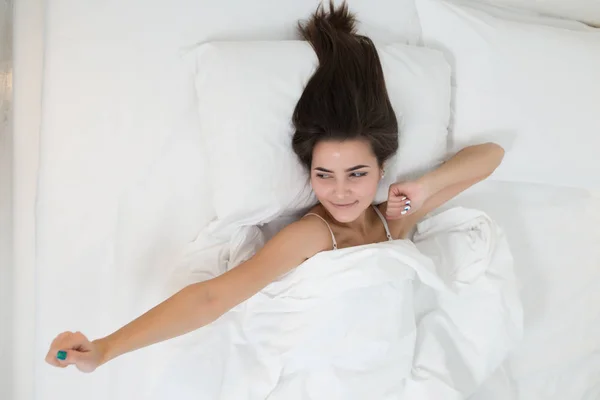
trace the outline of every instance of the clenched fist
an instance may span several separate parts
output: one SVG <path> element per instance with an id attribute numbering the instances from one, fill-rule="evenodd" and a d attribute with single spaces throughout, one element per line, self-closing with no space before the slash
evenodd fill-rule
<path id="1" fill-rule="evenodd" d="M 70 365 L 74 365 L 81 371 L 87 373 L 93 372 L 97 367 L 101 365 L 104 355 L 104 348 L 97 342 L 91 342 L 80 332 L 63 332 L 56 337 L 51 344 L 50 349 L 45 359 L 47 363 L 56 367 L 64 368 Z"/>

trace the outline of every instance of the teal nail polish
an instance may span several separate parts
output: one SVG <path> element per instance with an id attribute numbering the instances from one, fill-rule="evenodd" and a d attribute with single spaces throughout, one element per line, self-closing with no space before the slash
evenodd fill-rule
<path id="1" fill-rule="evenodd" d="M 67 353 L 64 351 L 58 351 L 57 355 L 57 359 L 61 360 L 65 360 L 67 356 Z"/>

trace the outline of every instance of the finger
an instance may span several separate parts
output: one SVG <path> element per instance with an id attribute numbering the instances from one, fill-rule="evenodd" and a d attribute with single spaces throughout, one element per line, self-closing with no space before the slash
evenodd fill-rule
<path id="1" fill-rule="evenodd" d="M 405 211 L 402 209 L 397 209 L 395 210 L 390 210 L 386 212 L 386 216 L 392 217 L 394 218 L 398 218 L 406 214 L 406 211 L 403 215 L 402 213 Z"/>
<path id="2" fill-rule="evenodd" d="M 56 351 L 52 350 L 46 355 L 45 361 L 49 364 L 56 367 L 64 368 L 70 365 L 75 363 L 76 359 L 76 351 L 72 350 L 58 350 Z"/>
<path id="3" fill-rule="evenodd" d="M 395 214 L 396 215 L 386 215 L 386 219 L 391 221 L 398 220 L 404 217 L 403 215 L 399 215 Z"/>
<path id="4" fill-rule="evenodd" d="M 68 365 L 62 365 L 56 357 L 56 352 L 50 352 L 46 355 L 45 362 L 55 367 L 64 368 Z"/>
<path id="5" fill-rule="evenodd" d="M 406 206 L 410 206 L 412 209 L 412 205 L 408 205 L 403 202 L 404 203 L 392 203 L 388 202 L 386 210 L 388 212 L 399 212 L 403 210 Z"/>
<path id="6" fill-rule="evenodd" d="M 396 185 L 392 185 L 389 189 L 389 194 L 395 196 L 399 196 L 403 195 L 402 190 L 403 192 L 403 188 L 400 186 Z"/>
<path id="7" fill-rule="evenodd" d="M 90 346 L 89 347 L 89 342 L 87 338 L 80 332 L 76 332 L 69 335 L 66 335 L 56 344 L 57 350 L 75 349 L 76 350 L 88 350 Z"/>
<path id="8" fill-rule="evenodd" d="M 386 212 L 391 213 L 406 211 L 410 211 L 412 209 L 412 205 L 410 203 L 406 204 L 407 203 L 403 203 L 401 204 L 388 204 L 388 206 L 386 210 Z"/>
<path id="9" fill-rule="evenodd" d="M 57 353 L 62 346 L 65 339 L 72 335 L 74 333 L 67 331 L 58 335 L 52 342 L 49 350 L 45 358 L 45 361 L 50 364 L 57 367 L 65 367 L 60 364 L 57 358 Z"/>
<path id="10" fill-rule="evenodd" d="M 76 331 L 71 337 L 71 344 L 72 344 L 71 348 L 78 350 L 80 350 L 85 351 L 90 349 L 90 343 L 86 336 L 84 335 L 79 331 Z"/>
<path id="11" fill-rule="evenodd" d="M 85 350 L 89 349 L 89 342 L 85 336 L 80 332 L 65 332 L 57 337 L 53 342 L 53 344 L 45 360 L 52 365 L 64 367 L 76 363 L 78 359 L 78 350 Z"/>
<path id="12" fill-rule="evenodd" d="M 394 193 L 390 194 L 389 198 L 395 200 L 393 201 L 401 202 L 407 200 L 407 196 L 403 193 L 401 192 L 397 192 L 399 193 Z"/>
<path id="13" fill-rule="evenodd" d="M 406 200 L 410 200 L 407 195 L 406 195 L 403 193 L 397 193 L 399 194 L 391 193 L 391 191 L 388 195 L 388 201 L 391 201 L 400 203 L 406 201 Z"/>
<path id="14" fill-rule="evenodd" d="M 412 208 L 412 204 L 407 204 L 403 202 L 401 203 L 388 203 L 387 208 L 389 210 L 397 210 L 401 211 L 405 209 L 407 207 Z"/>
<path id="15" fill-rule="evenodd" d="M 401 190 L 398 189 L 393 186 L 390 186 L 388 192 L 388 198 L 395 198 L 402 195 Z"/>
<path id="16" fill-rule="evenodd" d="M 411 211 L 410 207 L 404 207 L 406 208 L 395 210 L 393 210 L 385 213 L 387 218 L 392 220 L 397 219 L 399 219 L 408 215 Z"/>
<path id="17" fill-rule="evenodd" d="M 71 349 L 63 348 L 52 348 L 48 353 L 45 360 L 50 364 L 54 366 L 61 367 L 65 367 L 73 363 L 75 357 L 70 353 L 75 353 L 76 351 Z"/>
<path id="18" fill-rule="evenodd" d="M 57 335 L 57 337 L 52 341 L 51 346 L 52 347 L 53 347 L 60 343 L 64 338 L 69 336 L 73 334 L 72 332 L 68 331 L 67 331 Z"/>
<path id="19" fill-rule="evenodd" d="M 79 359 L 79 352 L 75 350 L 71 350 L 67 349 L 68 350 L 59 350 L 56 355 L 56 359 L 59 365 L 63 367 L 69 366 L 70 365 L 77 364 L 77 363 Z"/>
<path id="20" fill-rule="evenodd" d="M 387 205 L 389 209 L 394 209 L 398 208 L 399 209 L 404 207 L 406 202 L 394 200 L 388 200 Z"/>

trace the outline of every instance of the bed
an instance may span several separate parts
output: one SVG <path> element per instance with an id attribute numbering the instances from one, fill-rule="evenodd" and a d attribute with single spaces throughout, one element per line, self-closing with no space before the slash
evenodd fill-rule
<path id="1" fill-rule="evenodd" d="M 206 226 L 240 216 L 225 213 L 222 202 L 214 203 L 219 187 L 198 132 L 206 128 L 198 117 L 202 100 L 194 86 L 198 73 L 195 54 L 200 43 L 247 40 L 275 41 L 293 39 L 296 19 L 307 17 L 316 4 L 312 1 L 235 3 L 226 6 L 183 0 L 175 2 L 105 2 L 94 4 L 69 1 L 46 4 L 41 123 L 35 209 L 35 266 L 17 273 L 16 293 L 35 295 L 35 301 L 20 296 L 14 327 L 16 346 L 30 362 L 15 359 L 13 399 L 22 400 L 63 398 L 114 399 L 138 398 L 141 389 L 160 372 L 162 352 L 169 346 L 155 346 L 123 357 L 89 375 L 49 368 L 42 360 L 51 339 L 64 330 L 82 331 L 91 337 L 104 336 L 141 313 L 191 279 L 185 274 L 174 280 L 191 245 L 198 245 L 199 259 L 207 260 L 194 279 L 210 276 L 210 263 L 218 264 L 227 253 L 222 238 L 205 237 Z M 600 174 L 590 149 L 597 137 L 585 136 L 590 145 L 579 152 L 558 139 L 550 147 L 571 162 L 578 153 L 585 169 L 576 176 L 559 167 L 551 179 L 540 169 L 529 175 L 519 175 L 521 143 L 509 135 L 502 144 L 511 151 L 511 166 L 448 204 L 484 210 L 505 229 L 513 253 L 525 318 L 525 337 L 502 365 L 471 398 L 476 399 L 552 399 L 595 400 L 600 398 L 600 307 Z M 378 41 L 435 47 L 437 40 L 412 0 L 388 2 L 375 9 L 368 1 L 356 0 L 349 3 L 360 16 L 363 30 Z M 593 30 L 573 21 L 546 19 L 532 13 L 518 13 L 516 24 L 534 23 L 550 29 L 571 30 L 592 36 Z M 465 121 L 456 107 L 451 123 L 475 132 L 487 120 Z M 475 139 L 457 134 L 451 137 L 458 147 Z M 575 133 L 592 132 L 592 123 L 576 125 Z M 493 9 L 494 18 L 507 18 L 508 9 Z M 587 121 L 590 109 L 584 107 L 579 121 Z M 511 121 L 524 122 L 521 113 Z M 16 255 L 26 265 L 31 259 Z M 526 129 L 536 131 L 536 125 L 527 124 Z M 549 162 L 543 168 L 557 167 Z"/>

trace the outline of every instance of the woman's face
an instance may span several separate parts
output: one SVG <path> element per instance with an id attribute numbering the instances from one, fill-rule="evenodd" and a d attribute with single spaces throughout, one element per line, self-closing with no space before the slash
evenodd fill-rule
<path id="1" fill-rule="evenodd" d="M 361 140 L 349 140 L 345 141 L 321 141 L 314 147 L 311 170 L 311 185 L 319 201 L 336 220 L 343 223 L 351 222 L 357 219 L 365 209 L 371 205 L 374 199 L 381 176 L 381 170 L 368 142 Z"/>

